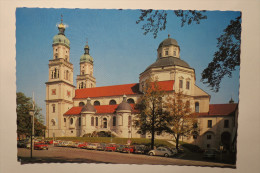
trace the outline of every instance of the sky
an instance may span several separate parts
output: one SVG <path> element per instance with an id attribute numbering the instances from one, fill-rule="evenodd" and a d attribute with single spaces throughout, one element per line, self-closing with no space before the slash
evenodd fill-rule
<path id="1" fill-rule="evenodd" d="M 188 63 L 191 67 L 195 69 L 196 77 L 196 85 L 211 95 L 210 103 L 215 104 L 228 103 L 231 97 L 235 102 L 239 102 L 239 68 L 232 74 L 232 78 L 225 77 L 221 83 L 219 93 L 212 92 L 209 86 L 201 82 L 201 73 L 208 65 L 212 61 L 214 53 L 217 49 L 217 39 L 222 33 L 231 20 L 236 18 L 241 13 L 232 11 L 207 11 L 206 14 L 208 18 L 199 24 L 186 25 L 182 28 L 180 19 L 175 16 L 172 11 L 168 11 L 167 26 L 165 30 L 158 33 L 158 37 L 154 39 L 152 34 L 143 35 L 142 24 L 135 24 L 141 14 L 139 10 L 119 10 L 89 9 L 69 9 L 25 8 L 16 8 L 16 76 L 17 92 L 23 92 L 27 97 L 31 97 L 34 91 L 35 103 L 42 108 L 42 113 L 45 117 L 46 110 L 45 105 L 45 84 L 48 80 L 48 64 L 52 57 L 52 39 L 58 32 L 57 26 L 63 14 L 63 21 L 67 26 L 65 33 L 66 37 L 70 40 L 70 61 L 74 66 L 74 85 L 76 85 L 76 77 L 79 73 L 79 63 L 80 57 L 84 52 L 84 47 L 87 41 L 90 48 L 90 54 L 94 60 L 94 74 L 97 86 L 104 86 L 134 83 L 138 83 L 140 74 L 150 65 L 156 61 L 157 53 L 157 49 L 160 43 L 170 35 L 170 37 L 176 39 L 180 47 L 180 58 Z"/>

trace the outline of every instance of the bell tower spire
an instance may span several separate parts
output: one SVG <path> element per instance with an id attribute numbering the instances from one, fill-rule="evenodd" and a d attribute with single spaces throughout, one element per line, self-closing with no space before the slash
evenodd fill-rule
<path id="1" fill-rule="evenodd" d="M 77 76 L 77 87 L 78 89 L 87 88 L 91 88 L 96 86 L 96 80 L 94 76 L 93 75 L 93 58 L 90 56 L 89 51 L 90 49 L 88 44 L 88 40 L 87 38 L 86 44 L 84 48 L 84 54 L 81 56 L 80 61 L 80 75 Z"/>

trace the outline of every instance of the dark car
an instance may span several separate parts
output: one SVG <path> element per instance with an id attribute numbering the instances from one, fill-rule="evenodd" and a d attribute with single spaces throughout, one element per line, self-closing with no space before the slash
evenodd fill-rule
<path id="1" fill-rule="evenodd" d="M 134 153 L 145 154 L 147 154 L 149 152 L 149 148 L 147 146 L 143 145 L 135 145 L 135 149 Z"/>
<path id="2" fill-rule="evenodd" d="M 122 152 L 122 149 L 126 146 L 124 145 L 118 144 L 120 145 L 117 145 L 116 151 L 118 152 Z"/>

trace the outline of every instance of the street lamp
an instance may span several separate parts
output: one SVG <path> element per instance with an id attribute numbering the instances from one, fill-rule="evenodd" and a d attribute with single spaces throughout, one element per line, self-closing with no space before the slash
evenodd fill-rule
<path id="1" fill-rule="evenodd" d="M 34 105 L 33 103 L 33 107 L 30 111 L 29 109 L 29 114 L 31 117 L 32 128 L 31 129 L 31 159 L 32 157 L 32 152 L 34 143 L 33 143 L 34 129 Z"/>

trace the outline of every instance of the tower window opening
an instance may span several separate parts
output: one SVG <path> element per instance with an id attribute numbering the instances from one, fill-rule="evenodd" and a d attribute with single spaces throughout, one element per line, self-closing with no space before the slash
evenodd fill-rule
<path id="1" fill-rule="evenodd" d="M 165 51 L 165 55 L 168 55 L 168 51 Z"/>
<path id="2" fill-rule="evenodd" d="M 91 117 L 91 126 L 94 126 L 94 117 Z"/>
<path id="3" fill-rule="evenodd" d="M 79 105 L 79 107 L 83 107 L 85 105 L 84 102 L 80 102 Z"/>
<path id="4" fill-rule="evenodd" d="M 127 103 L 132 104 L 136 103 L 135 102 L 134 99 L 130 98 L 128 100 L 127 98 Z"/>
<path id="5" fill-rule="evenodd" d="M 55 113 L 55 104 L 53 104 L 52 107 L 53 111 L 52 109 L 52 112 Z"/>

